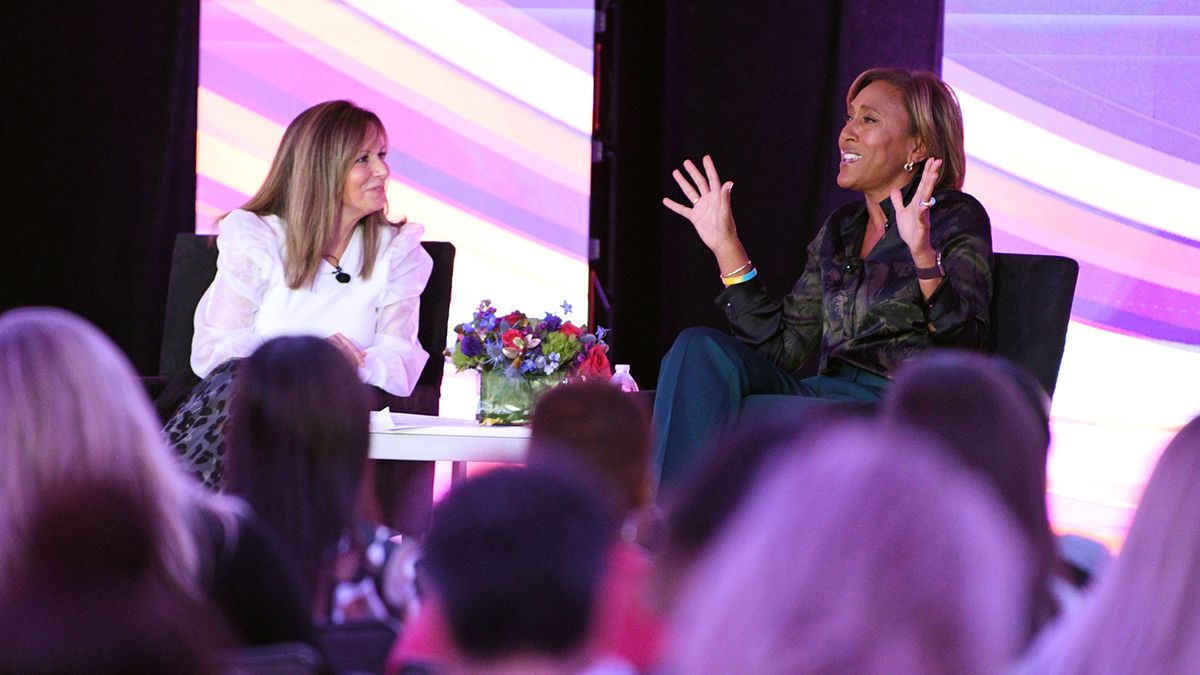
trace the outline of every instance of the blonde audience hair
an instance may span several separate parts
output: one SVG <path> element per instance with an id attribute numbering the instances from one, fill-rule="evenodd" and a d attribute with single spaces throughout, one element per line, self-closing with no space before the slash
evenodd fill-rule
<path id="1" fill-rule="evenodd" d="M 1115 674 L 1194 672 L 1200 662 L 1200 572 L 1196 563 L 1200 550 L 1200 419 L 1195 418 L 1178 433 L 1162 453 L 1147 484 L 1121 552 L 1096 581 L 1094 591 L 1077 610 L 1035 648 L 1035 653 L 1018 672 Z"/>
<path id="2" fill-rule="evenodd" d="M 365 142 L 373 143 L 376 136 L 387 136 L 380 119 L 372 112 L 343 99 L 317 104 L 302 112 L 287 127 L 264 182 L 255 195 L 240 208 L 260 216 L 276 215 L 285 223 L 285 251 L 284 262 L 285 282 L 289 288 L 298 289 L 313 283 L 323 257 L 334 242 L 340 225 L 343 187 L 355 158 Z M 370 278 L 381 241 L 381 229 L 401 226 L 405 222 L 392 223 L 386 218 L 386 209 L 369 214 L 361 220 L 363 255 L 360 273 L 363 278 Z"/>
<path id="3" fill-rule="evenodd" d="M 0 593 L 23 566 L 33 520 L 48 497 L 67 486 L 90 481 L 112 485 L 124 491 L 150 518 L 158 547 L 157 556 L 166 579 L 197 598 L 200 594 L 198 581 L 201 556 L 188 517 L 200 488 L 191 484 L 164 443 L 151 405 L 129 362 L 99 330 L 74 314 L 54 308 L 23 308 L 0 315 Z"/>
<path id="4" fill-rule="evenodd" d="M 759 474 L 759 485 L 690 574 L 676 610 L 670 664 L 677 673 L 820 673 L 831 672 L 947 673 L 999 672 L 1015 655 L 1023 641 L 1026 565 L 1016 528 L 989 486 L 929 447 L 938 442 L 916 430 L 883 431 L 862 423 L 848 423 L 815 439 L 807 449 L 796 448 Z"/>
<path id="5" fill-rule="evenodd" d="M 863 72 L 855 80 L 849 89 L 846 100 L 848 105 L 866 86 L 877 81 L 886 82 L 899 90 L 910 119 L 910 133 L 916 136 L 924 147 L 926 157 L 943 159 L 939 179 L 934 191 L 948 189 L 961 190 L 965 178 L 966 164 L 962 113 L 955 93 L 942 79 L 932 72 L 889 68 L 874 68 Z"/>

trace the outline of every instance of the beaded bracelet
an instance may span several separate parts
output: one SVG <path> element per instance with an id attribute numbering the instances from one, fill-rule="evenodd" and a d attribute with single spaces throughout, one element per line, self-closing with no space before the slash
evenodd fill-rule
<path id="1" fill-rule="evenodd" d="M 725 286 L 728 287 L 748 281 L 754 278 L 757 274 L 757 269 L 752 267 L 749 271 L 739 276 L 730 278 L 722 277 L 722 281 Z"/>
<path id="2" fill-rule="evenodd" d="M 725 273 L 720 275 L 722 279 L 737 277 L 752 267 L 752 262 L 748 259 L 743 265 L 728 273 Z"/>

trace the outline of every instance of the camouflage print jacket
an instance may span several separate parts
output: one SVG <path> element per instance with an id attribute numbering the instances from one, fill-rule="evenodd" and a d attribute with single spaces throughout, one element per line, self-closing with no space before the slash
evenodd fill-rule
<path id="1" fill-rule="evenodd" d="M 984 350 L 987 343 L 992 280 L 991 222 L 979 201 L 960 191 L 935 192 L 937 203 L 931 210 L 931 244 L 940 253 L 946 277 L 927 302 L 919 289 L 910 252 L 897 231 L 891 201 L 880 202 L 889 221 L 884 236 L 865 258 L 859 257 L 868 219 L 865 204 L 859 202 L 840 207 L 828 218 L 808 248 L 805 272 L 782 301 L 771 301 L 758 278 L 729 287 L 718 296 L 736 336 L 788 372 L 795 372 L 819 346 L 820 372 L 827 374 L 837 371 L 839 361 L 885 376 L 907 359 L 934 346 L 953 346 Z M 904 190 L 907 201 L 917 181 Z"/>

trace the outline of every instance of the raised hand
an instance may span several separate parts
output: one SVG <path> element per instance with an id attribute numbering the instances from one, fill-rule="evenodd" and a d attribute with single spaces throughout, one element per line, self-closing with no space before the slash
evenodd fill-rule
<path id="1" fill-rule="evenodd" d="M 931 227 L 929 214 L 932 194 L 939 177 L 942 160 L 932 157 L 925 164 L 922 176 L 912 199 L 908 205 L 904 207 L 901 192 L 897 189 L 891 190 L 890 197 L 896 216 L 897 229 L 900 236 L 907 245 L 918 267 L 929 267 L 936 264 L 936 253 L 930 243 L 930 231 Z"/>
<path id="2" fill-rule="evenodd" d="M 685 161 L 683 166 L 691 180 L 678 169 L 671 174 L 691 205 L 685 205 L 668 198 L 663 199 L 664 206 L 689 220 L 705 245 L 714 253 L 723 272 L 737 268 L 748 260 L 738 237 L 731 206 L 731 194 L 732 182 L 722 183 L 711 156 L 705 155 L 702 160 L 704 168 L 703 175 L 690 159 Z"/>

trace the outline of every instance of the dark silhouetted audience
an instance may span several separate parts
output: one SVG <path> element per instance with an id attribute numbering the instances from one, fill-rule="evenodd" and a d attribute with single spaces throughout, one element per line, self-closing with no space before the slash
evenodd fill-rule
<path id="1" fill-rule="evenodd" d="M 63 310 L 29 307 L 0 315 L 0 673 L 217 673 L 240 669 L 274 648 L 304 671 L 373 672 L 385 666 L 388 673 L 997 673 L 1159 673 L 1195 671 L 1200 660 L 1200 576 L 1192 572 L 1199 552 L 1200 417 L 1184 427 L 1161 456 L 1119 556 L 1106 566 L 1107 551 L 1094 541 L 1053 535 L 1046 506 L 1046 461 L 1051 438 L 1048 398 L 1031 376 L 1005 361 L 965 352 L 933 352 L 900 367 L 879 408 L 827 406 L 784 417 L 767 401 L 712 438 L 702 464 L 656 497 L 648 410 L 610 383 L 572 382 L 548 391 L 535 407 L 527 467 L 493 469 L 455 488 L 438 506 L 419 563 L 415 543 L 398 545 L 369 494 L 369 392 L 337 346 L 312 337 L 276 337 L 241 362 L 230 401 L 224 479 L 230 495 L 213 495 L 188 478 L 166 445 L 147 397 L 127 360 L 94 326 Z M 358 651 L 354 661 L 339 660 L 330 646 L 336 630 L 365 627 L 382 633 L 340 633 L 339 651 Z M 656 537 L 645 527 L 657 499 L 666 512 Z"/>
<path id="2" fill-rule="evenodd" d="M 426 541 L 423 566 L 453 641 L 453 655 L 442 667 L 449 673 L 578 673 L 591 667 L 587 647 L 612 521 L 601 499 L 565 473 L 525 469 L 498 469 L 473 479 L 450 493 L 435 510 L 433 524 Z"/>
<path id="3" fill-rule="evenodd" d="M 663 647 L 663 619 L 651 604 L 652 559 L 638 543 L 641 524 L 647 521 L 654 486 L 649 419 L 639 400 L 607 381 L 584 381 L 554 388 L 538 401 L 533 417 L 527 465 L 551 469 L 560 463 L 577 465 L 587 478 L 601 488 L 619 515 L 620 529 L 612 533 L 599 595 L 592 649 L 597 656 L 619 658 L 641 671 L 648 671 L 658 663 Z"/>
<path id="4" fill-rule="evenodd" d="M 991 483 L 1021 527 L 1034 573 L 1031 580 L 1027 638 L 1031 639 L 1057 616 L 1062 595 L 1073 596 L 1046 507 L 1046 470 L 1050 437 L 1044 395 L 1032 377 L 1003 360 L 958 350 L 946 350 L 930 354 L 903 367 L 884 398 L 881 414 L 886 425 L 917 427 L 939 438 L 947 451 Z"/>
<path id="5" fill-rule="evenodd" d="M 990 486 L 948 458 L 936 439 L 914 430 L 888 431 L 847 423 L 784 455 L 748 498 L 689 577 L 677 607 L 669 673 L 998 673 L 1018 652 L 1024 639 L 1028 568 L 1014 523 Z"/>
<path id="6" fill-rule="evenodd" d="M 370 397 L 346 355 L 328 341 L 313 337 L 279 337 L 266 342 L 241 363 L 232 394 L 227 427 L 226 491 L 248 502 L 278 540 L 297 573 L 331 667 L 380 672 L 383 668 L 406 610 L 404 587 L 416 583 L 392 557 L 405 554 L 391 538 L 396 534 L 380 523 L 367 489 Z"/>
<path id="7" fill-rule="evenodd" d="M 116 491 L 144 516 L 152 534 L 150 564 L 159 576 L 198 605 L 210 604 L 222 615 L 236 644 L 262 644 L 298 641 L 317 644 L 312 621 L 274 541 L 264 534 L 250 510 L 238 500 L 209 494 L 185 475 L 163 441 L 151 404 L 127 360 L 99 330 L 69 312 L 48 308 L 13 309 L 0 318 L 0 481 L 0 594 L 7 593 L 35 550 L 33 521 L 48 502 L 80 483 L 100 483 Z"/>
<path id="8" fill-rule="evenodd" d="M 527 464 L 531 468 L 568 471 L 583 476 L 600 492 L 617 515 L 610 533 L 603 574 L 597 594 L 595 624 L 590 636 L 589 652 L 595 659 L 619 661 L 645 672 L 651 669 L 662 655 L 663 619 L 651 606 L 649 587 L 653 569 L 652 558 L 636 543 L 638 526 L 651 499 L 652 485 L 648 416 L 637 399 L 608 382 L 585 381 L 568 383 L 545 393 L 539 400 L 534 411 Z M 444 662 L 449 652 L 449 639 L 441 605 L 434 599 L 402 638 L 391 656 L 392 672 L 399 672 L 403 664 Z"/>
<path id="9" fill-rule="evenodd" d="M 802 450 L 810 434 L 850 420 L 866 418 L 870 410 L 857 406 L 834 405 L 807 408 L 804 415 L 778 415 L 783 407 L 747 412 L 739 422 L 716 437 L 696 468 L 681 484 L 660 498 L 665 504 L 665 526 L 655 565 L 656 579 L 654 585 L 655 603 L 669 609 L 680 584 L 697 558 L 704 552 L 749 493 L 755 488 L 764 465 L 770 465 L 785 448 L 788 454 Z"/>
<path id="10" fill-rule="evenodd" d="M 44 502 L 31 524 L 29 543 L 24 560 L 0 602 L 0 673 L 95 673 L 99 674 L 156 673 L 218 673 L 218 650 L 228 642 L 218 616 L 178 586 L 160 565 L 151 514 L 120 487 L 82 481 L 64 488 Z"/>
<path id="11" fill-rule="evenodd" d="M 295 567 L 315 619 L 337 623 L 366 619 L 387 620 L 403 618 L 403 607 L 392 606 L 386 599 L 383 577 L 388 553 L 393 549 L 387 528 L 362 521 L 367 501 L 363 481 L 369 448 L 369 398 L 353 367 L 340 351 L 326 340 L 310 337 L 283 337 L 268 341 L 242 362 L 234 387 L 226 436 L 228 448 L 226 483 L 228 492 L 247 501 L 281 543 L 289 562 Z"/>

